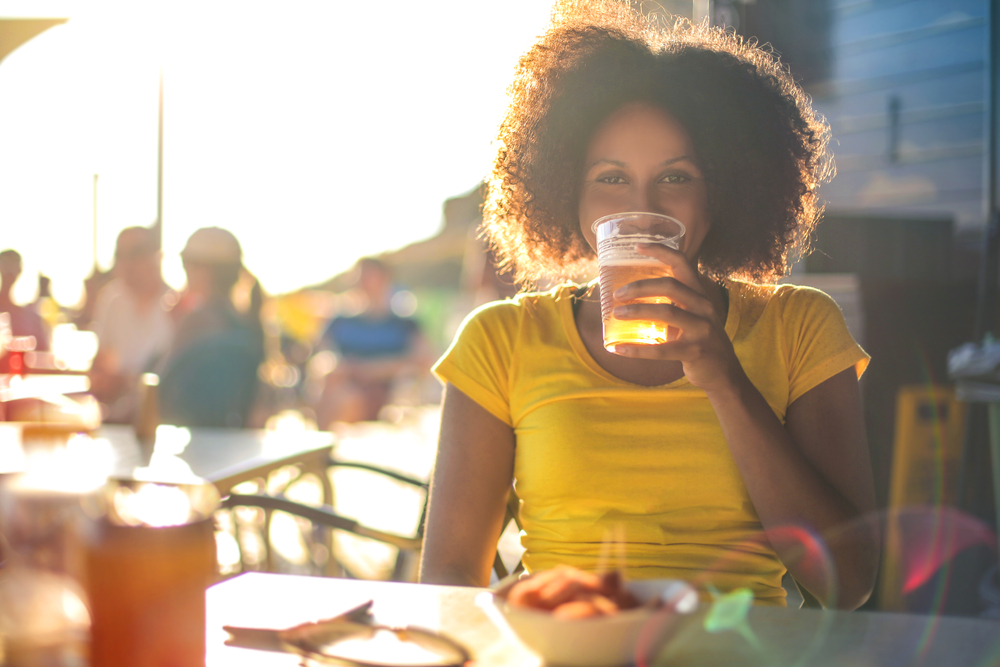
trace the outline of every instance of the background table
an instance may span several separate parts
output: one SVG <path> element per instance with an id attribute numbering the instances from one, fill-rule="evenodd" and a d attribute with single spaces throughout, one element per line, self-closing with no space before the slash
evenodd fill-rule
<path id="1" fill-rule="evenodd" d="M 156 452 L 166 457 L 174 457 L 188 467 L 193 474 L 213 482 L 222 495 L 227 495 L 233 486 L 252 479 L 266 478 L 269 473 L 287 465 L 299 465 L 304 471 L 314 473 L 324 484 L 324 502 L 329 504 L 332 498 L 326 471 L 335 436 L 329 432 L 307 431 L 273 431 L 242 429 L 191 428 L 159 431 Z M 131 426 L 119 425 L 103 425 L 93 437 L 108 440 L 114 453 L 113 476 L 131 477 L 137 467 L 147 465 Z"/>
<path id="2" fill-rule="evenodd" d="M 753 607 L 746 622 L 759 643 L 758 649 L 735 630 L 711 633 L 704 630 L 705 610 L 691 616 L 655 664 L 662 665 L 722 666 L 741 665 L 899 666 L 906 665 L 989 666 L 1000 661 L 1000 622 L 985 620 L 886 613 L 801 610 Z M 444 631 L 472 650 L 479 666 L 538 667 L 539 661 L 524 648 L 502 635 L 473 602 L 481 589 L 258 574 L 247 574 L 211 587 L 207 594 L 207 666 L 298 666 L 297 656 L 226 647 L 223 625 L 284 628 L 303 621 L 329 617 L 370 599 L 374 600 L 373 613 L 378 621 L 394 625 L 417 625 Z"/>

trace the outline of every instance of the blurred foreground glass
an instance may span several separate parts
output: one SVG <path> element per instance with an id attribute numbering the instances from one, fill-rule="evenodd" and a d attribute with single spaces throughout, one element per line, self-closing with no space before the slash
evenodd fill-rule
<path id="1" fill-rule="evenodd" d="M 666 266 L 656 259 L 636 252 L 636 243 L 658 243 L 677 249 L 686 230 L 681 222 L 671 217 L 654 213 L 628 212 L 601 217 L 594 222 L 592 228 L 597 238 L 601 303 L 605 348 L 613 353 L 617 344 L 659 344 L 668 341 L 668 327 L 661 323 L 642 320 L 618 320 L 612 314 L 614 306 L 613 291 L 634 281 L 669 275 Z M 642 299 L 640 302 L 669 303 L 666 299 Z"/>
<path id="2" fill-rule="evenodd" d="M 118 480 L 107 484 L 102 495 L 101 515 L 87 522 L 83 531 L 86 559 L 87 587 L 92 619 L 91 664 L 106 667 L 163 667 L 175 665 L 205 665 L 205 589 L 215 578 L 215 543 L 212 517 L 220 501 L 215 487 L 209 484 L 167 484 Z"/>
<path id="3" fill-rule="evenodd" d="M 93 501 L 107 476 L 93 455 L 90 439 L 60 425 L 33 424 L 20 427 L 5 425 L 0 465 L 0 549 L 0 663 L 13 667 L 30 666 L 72 667 L 86 665 L 86 645 L 90 622 L 82 584 L 85 574 L 78 529 L 83 516 L 83 506 Z"/>

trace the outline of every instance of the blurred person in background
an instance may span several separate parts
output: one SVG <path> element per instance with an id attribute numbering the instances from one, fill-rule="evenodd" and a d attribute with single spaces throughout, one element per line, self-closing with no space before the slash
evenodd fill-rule
<path id="1" fill-rule="evenodd" d="M 75 313 L 71 320 L 80 328 L 89 328 L 94 321 L 98 296 L 105 286 L 113 280 L 113 270 L 103 271 L 95 264 L 90 275 L 84 281 L 84 301 L 82 305 Z"/>
<path id="2" fill-rule="evenodd" d="M 43 320 L 33 309 L 17 305 L 12 301 L 11 292 L 22 271 L 22 263 L 20 254 L 14 250 L 9 249 L 0 252 L 0 313 L 7 313 L 9 317 L 10 332 L 12 336 L 23 337 L 34 337 L 35 341 L 34 350 L 39 351 L 48 351 L 50 347 L 50 333 Z M 8 364 L 8 357 L 5 355 L 0 358 L 0 373 L 6 373 L 10 371 Z"/>
<path id="3" fill-rule="evenodd" d="M 207 337 L 238 332 L 262 345 L 263 336 L 260 318 L 262 299 L 261 289 L 255 278 L 246 312 L 241 312 L 234 306 L 233 291 L 244 272 L 241 247 L 235 236 L 227 230 L 217 227 L 196 229 L 180 254 L 188 283 L 181 297 L 181 309 L 173 351 L 177 352 Z"/>
<path id="4" fill-rule="evenodd" d="M 416 320 L 396 314 L 392 308 L 393 283 L 391 271 L 387 265 L 375 258 L 361 258 L 355 267 L 356 285 L 363 302 L 363 309 L 356 315 L 334 317 L 325 331 L 318 347 L 333 351 L 337 357 L 337 364 L 326 376 L 316 408 L 317 421 L 321 428 L 328 428 L 331 423 L 367 421 L 376 419 L 381 408 L 389 402 L 395 385 L 401 378 L 428 372 L 431 360 L 430 352 Z"/>
<path id="5" fill-rule="evenodd" d="M 264 338 L 260 315 L 263 297 L 259 283 L 243 267 L 241 245 L 232 233 L 218 226 L 195 230 L 180 253 L 188 283 L 182 296 L 173 344 L 158 369 L 160 376 L 160 406 L 164 422 L 188 426 L 244 426 L 256 391 L 257 370 L 264 357 Z M 244 275 L 253 281 L 245 311 L 236 308 L 233 298 L 234 289 Z"/>
<path id="6" fill-rule="evenodd" d="M 39 274 L 38 279 L 38 291 L 36 299 L 31 305 L 32 309 L 40 316 L 51 331 L 59 324 L 66 320 L 62 309 L 52 295 L 51 288 L 51 279 L 43 274 Z"/>
<path id="7" fill-rule="evenodd" d="M 99 292 L 95 307 L 95 318 L 91 328 L 98 335 L 99 345 L 90 375 L 93 394 L 107 407 L 106 421 L 121 423 L 131 421 L 134 412 L 137 382 L 140 375 L 151 370 L 156 363 L 170 348 L 173 339 L 174 323 L 169 312 L 178 299 L 176 293 L 167 286 L 161 275 L 162 254 L 153 230 L 142 227 L 130 227 L 121 231 L 117 237 L 112 281 Z"/>

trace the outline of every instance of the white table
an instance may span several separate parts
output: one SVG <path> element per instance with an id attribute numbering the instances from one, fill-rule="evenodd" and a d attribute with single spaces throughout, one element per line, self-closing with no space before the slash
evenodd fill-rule
<path id="1" fill-rule="evenodd" d="M 731 630 L 711 634 L 704 629 L 704 611 L 695 614 L 655 663 L 665 665 L 708 667 L 742 665 L 898 666 L 913 665 L 959 667 L 997 665 L 1000 658 L 1000 625 L 997 621 L 888 613 L 799 610 L 753 607 L 746 621 L 761 647 L 756 649 L 740 634 Z M 283 628 L 305 621 L 329 617 L 372 598 L 376 621 L 394 625 L 417 625 L 442 630 L 471 649 L 479 667 L 496 665 L 538 667 L 539 661 L 523 647 L 505 638 L 472 602 L 481 589 L 260 574 L 247 574 L 210 587 L 207 594 L 207 667 L 236 666 L 292 666 L 300 664 L 295 656 L 225 646 L 224 625 Z"/>
<path id="2" fill-rule="evenodd" d="M 332 495 L 326 471 L 335 436 L 329 432 L 307 431 L 270 431 L 245 429 L 177 428 L 164 430 L 158 431 L 155 456 L 160 457 L 160 464 L 188 467 L 191 473 L 214 483 L 221 495 L 227 495 L 233 487 L 245 481 L 264 478 L 270 473 L 286 465 L 299 465 L 303 471 L 315 474 L 324 486 L 324 502 L 330 504 Z M 95 438 L 108 440 L 114 453 L 113 476 L 132 477 L 136 468 L 148 465 L 131 426 L 105 424 L 94 434 Z"/>

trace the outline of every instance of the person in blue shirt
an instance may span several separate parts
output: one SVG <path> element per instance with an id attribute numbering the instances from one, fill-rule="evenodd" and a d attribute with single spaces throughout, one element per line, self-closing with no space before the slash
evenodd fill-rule
<path id="1" fill-rule="evenodd" d="M 358 315 L 338 315 L 327 326 L 319 346 L 331 350 L 337 355 L 337 365 L 326 377 L 322 393 L 316 407 L 317 421 L 322 428 L 334 422 L 356 422 L 376 419 L 380 410 L 389 400 L 395 383 L 400 377 L 426 371 L 429 367 L 430 358 L 418 324 L 414 319 L 396 314 L 391 307 L 393 284 L 391 272 L 387 265 L 375 258 L 362 258 L 355 267 L 357 287 L 365 306 Z"/>

